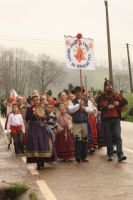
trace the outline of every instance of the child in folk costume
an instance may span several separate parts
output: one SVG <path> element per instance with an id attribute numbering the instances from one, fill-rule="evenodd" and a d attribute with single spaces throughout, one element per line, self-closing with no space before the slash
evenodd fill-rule
<path id="1" fill-rule="evenodd" d="M 26 111 L 28 107 L 28 105 L 26 101 L 25 97 L 22 97 L 18 96 L 17 98 L 17 102 L 19 110 L 19 112 L 22 116 L 24 123 L 25 127 L 24 142 L 24 149 L 26 145 L 26 136 L 27 128 L 27 124 L 25 120 Z"/>
<path id="2" fill-rule="evenodd" d="M 23 152 L 23 134 L 25 133 L 25 129 L 24 122 L 22 116 L 19 112 L 19 109 L 17 104 L 13 104 L 12 107 L 12 112 L 13 113 L 9 114 L 7 121 L 7 125 L 6 129 L 11 131 L 11 137 L 13 138 L 14 144 L 15 153 L 18 154 L 22 154 Z"/>
<path id="3" fill-rule="evenodd" d="M 66 111 L 65 104 L 61 103 L 60 103 L 58 108 L 59 112 L 57 118 L 57 124 L 58 124 L 60 128 L 61 129 L 57 131 L 56 136 L 56 150 L 58 158 L 63 159 L 65 161 L 71 160 L 74 159 L 74 141 L 72 133 L 72 119 L 70 115 L 66 113 Z"/>
<path id="4" fill-rule="evenodd" d="M 60 103 L 64 103 L 66 108 L 67 109 L 68 109 L 68 105 L 69 101 L 67 94 L 65 92 L 61 92 L 60 97 Z"/>
<path id="5" fill-rule="evenodd" d="M 56 115 L 54 111 L 54 106 L 50 104 L 47 106 L 46 113 L 46 123 L 48 128 L 53 132 L 54 136 L 55 139 L 55 134 L 57 130 L 56 117 Z M 53 141 L 52 144 L 52 151 L 53 157 L 57 159 L 57 157 L 55 147 L 55 141 Z M 50 163 L 51 165 L 51 162 Z"/>
<path id="6" fill-rule="evenodd" d="M 54 132 L 56 128 L 56 114 L 55 116 L 53 105 L 49 104 L 47 107 L 46 112 L 46 118 L 48 127 Z"/>

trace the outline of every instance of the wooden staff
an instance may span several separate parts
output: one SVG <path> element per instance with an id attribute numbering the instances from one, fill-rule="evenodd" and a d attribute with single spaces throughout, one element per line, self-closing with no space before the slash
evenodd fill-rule
<path id="1" fill-rule="evenodd" d="M 83 80 L 82 69 L 80 69 L 80 81 L 81 91 L 83 88 Z M 77 36 L 76 36 L 78 41 L 82 38 L 82 34 L 80 33 L 78 33 Z"/>
<path id="2" fill-rule="evenodd" d="M 82 69 L 80 69 L 80 81 L 81 91 L 83 88 L 83 78 L 82 73 Z"/>

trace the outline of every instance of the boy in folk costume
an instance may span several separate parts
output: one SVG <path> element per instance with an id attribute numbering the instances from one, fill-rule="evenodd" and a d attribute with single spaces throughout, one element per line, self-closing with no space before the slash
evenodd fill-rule
<path id="1" fill-rule="evenodd" d="M 54 132 L 56 128 L 56 115 L 55 114 L 53 105 L 49 104 L 47 107 L 46 112 L 46 118 L 48 127 Z"/>
<path id="2" fill-rule="evenodd" d="M 24 122 L 22 116 L 19 112 L 18 106 L 17 104 L 13 104 L 12 107 L 12 112 L 13 113 L 9 114 L 7 122 L 7 127 L 6 129 L 11 131 L 11 137 L 13 138 L 14 144 L 15 153 L 18 154 L 22 154 L 23 152 L 23 134 L 25 133 L 25 129 Z"/>

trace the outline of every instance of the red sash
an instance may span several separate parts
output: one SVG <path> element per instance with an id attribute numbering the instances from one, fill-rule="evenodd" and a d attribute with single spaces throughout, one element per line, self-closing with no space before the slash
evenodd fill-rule
<path id="1" fill-rule="evenodd" d="M 15 126 L 11 125 L 10 128 L 11 129 L 11 133 L 15 134 L 17 131 L 22 131 L 22 126 L 21 125 Z"/>

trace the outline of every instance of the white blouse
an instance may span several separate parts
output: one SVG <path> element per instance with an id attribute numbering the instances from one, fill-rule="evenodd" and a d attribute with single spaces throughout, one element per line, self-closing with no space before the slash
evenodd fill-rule
<path id="1" fill-rule="evenodd" d="M 11 124 L 13 126 L 20 126 L 21 124 L 22 128 L 22 131 L 25 132 L 25 128 L 23 119 L 21 114 L 17 114 L 11 113 L 10 115 L 9 113 L 7 124 L 7 130 L 11 130 L 10 129 Z"/>

